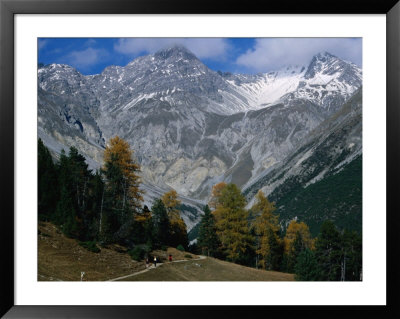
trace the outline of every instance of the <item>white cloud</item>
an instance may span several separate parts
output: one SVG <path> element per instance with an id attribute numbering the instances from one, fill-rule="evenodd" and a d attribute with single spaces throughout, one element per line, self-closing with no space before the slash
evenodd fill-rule
<path id="1" fill-rule="evenodd" d="M 217 38 L 125 38 L 120 40 L 114 45 L 114 49 L 118 52 L 128 55 L 135 55 L 143 53 L 153 53 L 160 49 L 176 44 L 179 44 L 184 46 L 195 54 L 198 58 L 211 59 L 224 59 L 230 47 L 227 39 Z"/>
<path id="2" fill-rule="evenodd" d="M 48 44 L 48 40 L 44 39 L 39 39 L 38 42 L 38 49 L 41 50 L 43 48 Z"/>
<path id="3" fill-rule="evenodd" d="M 65 57 L 69 64 L 77 68 L 85 69 L 96 64 L 97 63 L 102 59 L 108 55 L 108 54 L 105 50 L 101 49 L 96 49 L 89 47 L 89 48 L 79 51 L 73 51 L 71 52 Z"/>
<path id="4" fill-rule="evenodd" d="M 339 57 L 357 64 L 361 67 L 362 61 L 362 42 L 361 38 L 352 39 L 350 38 L 264 38 L 257 39 L 254 48 L 250 49 L 245 53 L 239 56 L 236 61 L 238 65 L 243 66 L 253 71 L 262 72 L 278 69 L 286 65 L 305 65 L 309 63 L 313 55 L 319 52 L 326 51 Z"/>
<path id="5" fill-rule="evenodd" d="M 89 47 L 91 47 L 95 45 L 96 43 L 97 45 L 97 41 L 94 39 L 88 39 L 84 44 L 84 46 Z"/>

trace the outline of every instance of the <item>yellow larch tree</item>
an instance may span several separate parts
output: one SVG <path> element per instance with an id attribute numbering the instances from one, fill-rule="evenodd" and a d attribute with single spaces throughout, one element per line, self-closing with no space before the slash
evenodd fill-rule
<path id="1" fill-rule="evenodd" d="M 178 199 L 178 195 L 177 192 L 173 189 L 163 194 L 161 199 L 165 206 L 169 215 L 170 219 L 179 217 L 179 212 L 178 207 L 181 203 L 182 202 Z"/>
<path id="2" fill-rule="evenodd" d="M 285 266 L 287 272 L 294 272 L 298 257 L 300 253 L 307 249 L 314 250 L 314 241 L 311 237 L 310 233 L 309 228 L 304 222 L 297 222 L 296 220 L 292 220 L 288 226 L 286 232 L 286 234 L 283 240 L 284 242 Z"/>
<path id="3" fill-rule="evenodd" d="M 214 196 L 216 208 L 213 213 L 215 217 L 215 224 L 217 231 L 217 235 L 222 245 L 222 249 L 228 260 L 241 263 L 244 260 L 247 250 L 250 249 L 252 240 L 249 230 L 248 219 L 248 212 L 245 208 L 246 204 L 245 198 L 235 184 L 228 184 L 222 183 L 216 185 L 213 190 L 218 190 L 217 196 Z"/>
<path id="4" fill-rule="evenodd" d="M 177 192 L 173 189 L 163 194 L 161 199 L 167 211 L 170 223 L 170 231 L 171 233 L 170 244 L 175 247 L 180 244 L 187 247 L 187 228 L 185 223 L 181 216 L 180 216 L 178 207 L 181 205 L 181 201 L 179 200 Z"/>
<path id="5" fill-rule="evenodd" d="M 314 249 L 314 241 L 311 237 L 310 231 L 308 225 L 303 222 L 297 222 L 296 220 L 292 220 L 288 226 L 286 232 L 284 239 L 284 248 L 286 254 L 290 254 L 294 251 L 295 247 L 295 242 L 296 238 L 302 240 L 299 244 L 303 247 L 299 247 L 303 250 L 306 249 Z"/>
<path id="6" fill-rule="evenodd" d="M 211 197 L 208 204 L 211 209 L 216 209 L 220 202 L 222 191 L 227 185 L 225 182 L 221 182 L 213 186 L 211 194 Z"/>
<path id="7" fill-rule="evenodd" d="M 256 216 L 253 226 L 256 237 L 256 254 L 260 257 L 259 261 L 262 268 L 267 269 L 277 269 L 279 266 L 281 255 L 281 240 L 279 236 L 279 224 L 278 222 L 279 216 L 273 213 L 276 209 L 274 203 L 269 201 L 260 189 L 256 196 L 256 202 L 251 208 L 252 213 Z"/>
<path id="8" fill-rule="evenodd" d="M 140 208 L 143 200 L 143 191 L 139 187 L 141 181 L 138 174 L 140 171 L 140 165 L 133 160 L 133 153 L 128 142 L 116 135 L 115 137 L 110 139 L 108 144 L 104 152 L 104 162 L 105 164 L 103 169 L 107 172 L 111 167 L 119 169 L 122 174 L 122 203 L 124 210 L 127 204 L 136 210 Z"/>

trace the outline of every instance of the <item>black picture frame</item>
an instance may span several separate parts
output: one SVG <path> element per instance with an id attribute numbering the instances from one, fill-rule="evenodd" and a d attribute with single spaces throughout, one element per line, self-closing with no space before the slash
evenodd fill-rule
<path id="1" fill-rule="evenodd" d="M 0 179 L 2 187 L 0 194 L 1 228 L 0 235 L 2 251 L 1 256 L 1 302 L 0 314 L 6 318 L 163 318 L 168 317 L 179 318 L 184 317 L 197 318 L 212 317 L 225 318 L 235 316 L 245 317 L 264 316 L 277 317 L 288 316 L 305 317 L 316 316 L 350 318 L 369 315 L 382 318 L 400 318 L 398 288 L 399 284 L 398 265 L 399 221 L 399 202 L 396 198 L 398 194 L 399 167 L 400 107 L 399 59 L 400 55 L 400 3 L 396 0 L 349 0 L 267 1 L 259 3 L 249 0 L 244 3 L 233 3 L 205 0 L 198 2 L 179 0 L 166 1 L 160 0 L 82 0 L 54 0 L 50 1 L 30 0 L 0 0 L 1 42 L 0 57 Z M 15 169 L 14 140 L 14 14 L 39 14 L 127 14 L 131 13 L 140 14 L 276 14 L 385 14 L 387 19 L 387 79 L 386 132 L 387 160 L 386 164 L 387 196 L 386 208 L 387 230 L 387 306 L 197 306 L 18 306 L 14 302 L 14 180 Z"/>

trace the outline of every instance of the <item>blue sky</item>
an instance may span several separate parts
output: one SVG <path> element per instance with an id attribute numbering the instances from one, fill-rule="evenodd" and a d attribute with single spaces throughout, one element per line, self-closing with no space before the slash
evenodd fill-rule
<path id="1" fill-rule="evenodd" d="M 190 50 L 211 69 L 239 73 L 251 73 L 266 72 L 278 69 L 286 65 L 306 65 L 316 53 L 326 51 L 341 58 L 362 66 L 362 38 L 357 38 L 39 38 L 38 43 L 38 61 L 45 64 L 54 63 L 68 64 L 74 67 L 84 74 L 100 74 L 104 68 L 110 65 L 124 66 L 137 57 L 155 52 L 160 49 L 176 44 L 182 44 Z"/>

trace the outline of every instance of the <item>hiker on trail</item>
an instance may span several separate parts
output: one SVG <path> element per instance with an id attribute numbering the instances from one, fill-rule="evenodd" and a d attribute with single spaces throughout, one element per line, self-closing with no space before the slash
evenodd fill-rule
<path id="1" fill-rule="evenodd" d="M 157 262 L 157 258 L 155 255 L 154 257 L 154 267 L 156 267 Z"/>
<path id="2" fill-rule="evenodd" d="M 146 257 L 146 268 L 150 267 L 149 266 L 149 259 L 150 258 Z"/>
<path id="3" fill-rule="evenodd" d="M 172 262 L 172 256 L 173 255 L 169 254 L 169 262 Z"/>

